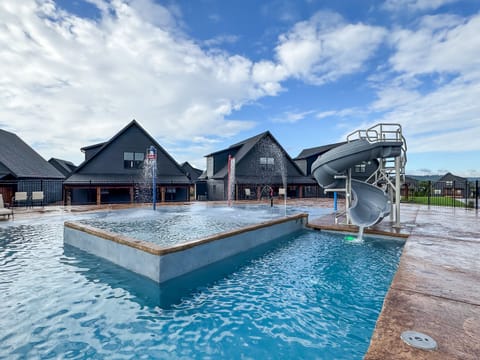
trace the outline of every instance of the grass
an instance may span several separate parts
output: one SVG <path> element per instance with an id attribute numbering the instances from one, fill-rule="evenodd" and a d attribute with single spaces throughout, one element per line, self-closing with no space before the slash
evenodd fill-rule
<path id="1" fill-rule="evenodd" d="M 465 207 L 465 203 L 461 201 L 455 199 L 451 197 L 439 196 L 431 196 L 430 199 L 430 205 L 437 206 L 446 206 Z M 408 199 L 402 197 L 402 201 L 410 203 L 429 205 L 429 198 L 426 196 L 409 196 Z"/>

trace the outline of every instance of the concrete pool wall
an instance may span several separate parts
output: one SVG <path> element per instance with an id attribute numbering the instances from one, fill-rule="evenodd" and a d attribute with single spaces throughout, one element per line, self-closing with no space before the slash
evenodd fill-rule
<path id="1" fill-rule="evenodd" d="M 64 243 L 71 245 L 87 252 L 106 259 L 127 269 L 161 283 L 224 259 L 293 233 L 305 228 L 308 222 L 308 214 L 298 214 L 217 234 L 211 236 L 170 247 L 166 247 L 103 230 L 77 222 L 64 222 Z"/>

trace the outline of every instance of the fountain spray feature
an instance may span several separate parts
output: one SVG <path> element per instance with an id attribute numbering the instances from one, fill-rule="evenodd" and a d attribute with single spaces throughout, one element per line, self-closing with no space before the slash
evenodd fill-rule
<path id="1" fill-rule="evenodd" d="M 153 210 L 156 211 L 156 203 L 157 195 L 156 190 L 157 157 L 157 150 L 153 145 L 146 149 L 147 156 L 144 161 L 143 174 L 145 181 L 146 188 L 148 189 L 150 185 L 150 180 L 151 178 L 152 196 L 152 202 Z"/>
<path id="2" fill-rule="evenodd" d="M 287 212 L 286 206 L 287 194 L 287 169 L 285 159 L 285 154 L 279 145 L 267 138 L 263 138 L 258 142 L 256 150 L 259 158 L 260 166 L 257 166 L 257 176 L 260 176 L 262 189 L 271 189 L 271 185 L 281 183 L 283 187 L 279 189 L 278 195 L 284 195 L 284 211 L 285 217 Z"/>
<path id="3" fill-rule="evenodd" d="M 228 177 L 227 182 L 227 198 L 228 206 L 232 206 L 232 199 L 235 199 L 235 158 L 230 155 L 229 154 L 228 161 Z"/>

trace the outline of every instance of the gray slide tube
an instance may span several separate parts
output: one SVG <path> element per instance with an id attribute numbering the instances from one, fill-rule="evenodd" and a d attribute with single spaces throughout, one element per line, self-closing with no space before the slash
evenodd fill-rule
<path id="1" fill-rule="evenodd" d="M 348 169 L 365 161 L 371 161 L 376 159 L 400 156 L 401 152 L 402 142 L 382 141 L 371 143 L 364 139 L 360 139 L 339 146 L 318 157 L 318 158 L 312 165 L 311 169 L 314 177 L 321 186 L 327 189 L 344 187 L 345 183 L 343 179 L 335 179 L 335 175 L 345 175 Z M 381 188 L 365 182 L 352 179 L 352 200 L 351 207 L 347 210 L 353 224 L 364 227 L 371 226 L 379 222 L 390 213 L 390 202 L 388 197 Z"/>

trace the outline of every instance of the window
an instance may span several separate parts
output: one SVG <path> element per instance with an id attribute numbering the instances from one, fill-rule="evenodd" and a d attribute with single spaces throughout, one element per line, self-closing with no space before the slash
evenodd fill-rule
<path id="1" fill-rule="evenodd" d="M 355 165 L 354 170 L 357 173 L 365 173 L 366 171 L 366 165 L 365 163 L 361 163 L 363 164 Z"/>
<path id="2" fill-rule="evenodd" d="M 446 181 L 446 186 L 448 187 L 452 187 L 453 185 L 453 181 Z"/>
<path id="3" fill-rule="evenodd" d="M 129 169 L 137 169 L 142 168 L 145 156 L 144 153 L 136 152 L 124 152 L 124 168 Z"/>
<path id="4" fill-rule="evenodd" d="M 260 168 L 263 170 L 273 170 L 274 168 L 274 158 L 272 157 L 260 157 L 259 161 L 260 163 Z"/>

